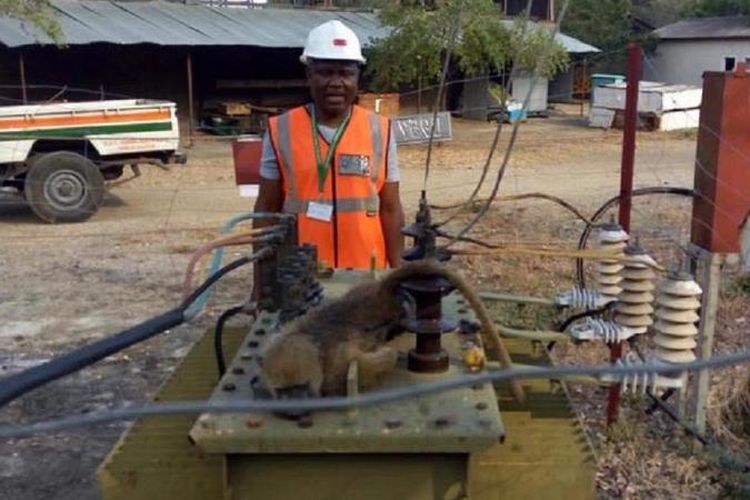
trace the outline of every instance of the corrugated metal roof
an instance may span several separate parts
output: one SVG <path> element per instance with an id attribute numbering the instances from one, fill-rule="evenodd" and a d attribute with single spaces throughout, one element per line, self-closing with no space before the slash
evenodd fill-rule
<path id="1" fill-rule="evenodd" d="M 558 32 L 555 39 L 570 53 L 594 53 L 601 52 L 600 49 L 567 35 Z"/>
<path id="2" fill-rule="evenodd" d="M 243 45 L 284 48 L 301 48 L 310 29 L 328 20 L 339 19 L 353 29 L 365 44 L 372 38 L 387 34 L 373 13 L 361 12 L 266 8 L 252 9 L 227 8 L 180 4 L 162 1 L 134 2 L 53 0 L 64 36 L 67 45 L 82 45 L 92 43 L 178 45 L 194 46 L 207 45 Z M 0 43 L 10 47 L 53 43 L 50 39 L 38 30 L 12 18 L 0 17 Z"/>
<path id="3" fill-rule="evenodd" d="M 653 34 L 664 40 L 673 39 L 716 39 L 739 38 L 750 38 L 750 22 L 747 16 L 731 16 L 727 17 L 716 17 L 686 20 L 681 21 L 665 26 L 654 31 Z"/>
<path id="4" fill-rule="evenodd" d="M 107 43 L 127 45 L 145 43 L 169 46 L 181 45 L 194 46 L 240 45 L 279 48 L 302 48 L 309 30 L 328 20 L 339 19 L 353 29 L 365 46 L 371 39 L 386 36 L 387 30 L 378 21 L 376 14 L 367 12 L 272 8 L 226 8 L 168 2 L 159 0 L 143 2 L 137 1 L 120 2 L 103 0 L 53 0 L 66 45 L 83 45 L 93 43 Z M 12 47 L 53 43 L 50 39 L 38 30 L 10 17 L 0 17 L 0 44 Z M 557 34 L 557 40 L 571 53 L 600 52 L 597 48 L 563 34 Z"/>
<path id="5" fill-rule="evenodd" d="M 595 53 L 600 52 L 600 49 L 572 37 L 559 32 L 555 35 L 555 40 L 563 46 L 568 53 Z M 507 29 L 512 29 L 515 24 L 513 20 L 504 20 L 502 22 Z M 538 26 L 542 26 L 540 23 Z"/>

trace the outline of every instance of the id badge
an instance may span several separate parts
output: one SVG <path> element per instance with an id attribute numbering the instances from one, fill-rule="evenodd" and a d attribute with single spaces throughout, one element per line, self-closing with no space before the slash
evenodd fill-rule
<path id="1" fill-rule="evenodd" d="M 332 218 L 333 210 L 333 205 L 326 203 L 311 201 L 309 201 L 306 214 L 309 218 L 325 222 L 330 222 Z"/>
<path id="2" fill-rule="evenodd" d="M 370 158 L 365 155 L 341 155 L 338 160 L 339 164 L 339 173 L 342 175 L 349 175 L 367 177 L 371 175 L 370 162 Z"/>

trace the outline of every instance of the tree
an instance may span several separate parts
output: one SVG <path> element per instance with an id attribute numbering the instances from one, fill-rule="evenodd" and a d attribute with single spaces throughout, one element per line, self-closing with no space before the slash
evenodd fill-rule
<path id="1" fill-rule="evenodd" d="M 599 48 L 605 53 L 604 60 L 616 66 L 620 58 L 617 51 L 623 50 L 633 36 L 631 25 L 632 5 L 629 0 L 571 0 L 565 17 L 562 24 L 563 32 Z"/>
<path id="2" fill-rule="evenodd" d="M 60 26 L 55 16 L 54 10 L 49 0 L 0 0 L 0 16 L 6 16 L 16 18 L 24 22 L 26 22 L 39 29 L 47 35 L 56 43 L 61 43 L 63 38 Z"/>
<path id="3" fill-rule="evenodd" d="M 413 85 L 420 81 L 428 82 L 437 80 L 441 72 L 444 56 L 450 45 L 454 59 L 463 73 L 468 76 L 485 75 L 502 72 L 509 65 L 514 63 L 529 68 L 537 68 L 540 73 L 549 76 L 567 66 L 567 54 L 562 46 L 551 40 L 550 32 L 545 27 L 503 20 L 498 6 L 491 0 L 436 0 L 432 2 L 406 1 L 383 9 L 379 14 L 382 24 L 390 30 L 389 35 L 374 41 L 368 53 L 368 74 L 372 79 L 372 89 L 382 91 L 394 91 L 405 85 Z"/>
<path id="4" fill-rule="evenodd" d="M 721 16 L 744 15 L 750 15 L 750 0 L 692 0 L 688 5 L 685 11 L 686 16 L 691 17 L 704 17 Z"/>

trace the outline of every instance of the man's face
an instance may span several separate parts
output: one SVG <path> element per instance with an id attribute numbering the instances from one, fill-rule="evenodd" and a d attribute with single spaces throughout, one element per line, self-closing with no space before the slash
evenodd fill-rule
<path id="1" fill-rule="evenodd" d="M 357 95 L 359 74 L 359 67 L 357 62 L 316 60 L 310 63 L 307 70 L 308 79 L 312 96 L 317 108 L 325 115 L 334 116 L 343 115 L 354 101 Z"/>

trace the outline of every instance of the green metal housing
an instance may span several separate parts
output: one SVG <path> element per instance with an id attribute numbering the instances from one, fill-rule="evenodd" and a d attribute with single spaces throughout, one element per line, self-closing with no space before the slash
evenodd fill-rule
<path id="1" fill-rule="evenodd" d="M 523 405 L 515 402 L 504 384 L 461 389 L 442 394 L 379 406 L 313 415 L 313 426 L 301 427 L 294 422 L 270 415 L 231 414 L 150 418 L 135 422 L 125 433 L 98 470 L 104 500 L 169 498 L 194 499 L 451 499 L 466 498 L 585 499 L 594 497 L 595 462 L 589 445 L 559 384 L 536 380 L 523 383 L 528 397 Z M 208 334 L 202 337 L 158 393 L 156 400 L 165 401 L 213 398 L 221 400 L 252 396 L 247 378 L 254 376 L 253 357 L 247 350 L 249 344 L 258 349 L 257 329 L 274 321 L 269 315 L 248 330 L 235 329 L 226 331 L 225 348 L 234 358 L 226 377 L 217 387 L 218 373 Z M 445 334 L 443 343 L 451 358 L 450 371 L 441 375 L 414 375 L 400 367 L 384 386 L 401 386 L 457 373 L 462 370 L 460 337 L 456 334 Z M 542 365 L 550 361 L 526 340 L 505 340 L 516 363 Z M 352 273 L 340 273 L 326 285 L 327 296 L 337 296 L 363 276 Z M 445 315 L 472 318 L 455 294 L 443 300 Z M 411 333 L 400 336 L 397 346 L 404 351 L 414 342 Z M 236 391 L 221 390 L 226 381 L 235 383 Z M 232 373 L 232 367 L 244 366 L 242 374 Z"/>

